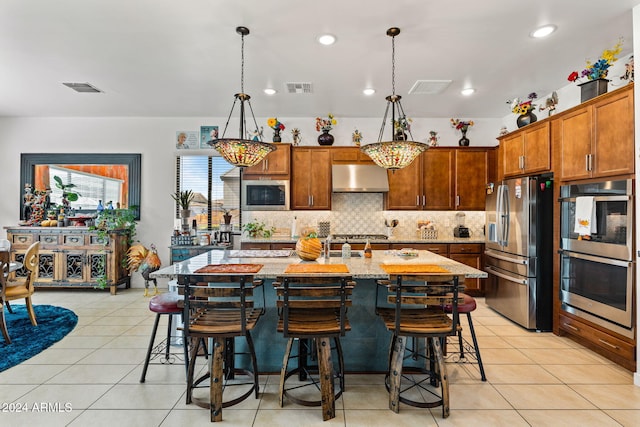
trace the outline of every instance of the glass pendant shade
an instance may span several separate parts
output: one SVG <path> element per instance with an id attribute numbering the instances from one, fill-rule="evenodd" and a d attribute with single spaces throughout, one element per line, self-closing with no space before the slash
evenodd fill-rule
<path id="1" fill-rule="evenodd" d="M 379 135 L 378 142 L 365 145 L 360 148 L 362 152 L 369 156 L 378 166 L 390 170 L 394 170 L 401 169 L 409 165 L 423 152 L 428 149 L 428 145 L 420 142 L 412 141 L 413 137 L 408 125 L 408 121 L 401 104 L 401 96 L 395 94 L 395 38 L 400 32 L 399 28 L 393 27 L 387 30 L 387 35 L 392 37 L 392 84 L 393 94 L 386 97 L 387 104 Z M 383 135 L 389 111 L 391 111 L 392 137 L 390 141 L 383 141 Z"/>
<path id="2" fill-rule="evenodd" d="M 250 101 L 250 96 L 244 93 L 244 36 L 249 34 L 249 29 L 245 27 L 237 27 L 236 32 L 242 36 L 241 63 L 241 93 L 235 94 L 235 99 L 228 118 L 221 138 L 213 139 L 207 143 L 215 148 L 228 163 L 238 167 L 246 167 L 253 166 L 260 162 L 272 151 L 276 149 L 275 145 L 261 141 L 262 135 L 258 134 L 253 140 L 245 138 L 245 129 L 246 125 L 245 114 L 245 102 L 249 107 L 256 130 L 258 129 L 257 123 L 254 116 Z M 239 138 L 225 138 L 226 131 L 234 109 L 238 100 L 240 104 L 240 113 Z"/>

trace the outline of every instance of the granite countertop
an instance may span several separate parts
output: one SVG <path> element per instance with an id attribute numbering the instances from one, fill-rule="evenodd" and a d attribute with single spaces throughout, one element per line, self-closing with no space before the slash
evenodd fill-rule
<path id="1" fill-rule="evenodd" d="M 415 237 L 395 237 L 388 239 L 374 239 L 370 240 L 370 243 L 386 243 L 393 244 L 397 243 L 406 244 L 414 243 L 431 244 L 440 243 L 444 244 L 449 243 L 485 243 L 485 237 L 483 236 L 466 238 L 458 238 L 451 236 L 446 236 L 435 239 L 422 239 Z M 257 238 L 243 237 L 241 239 L 241 243 L 295 243 L 298 238 L 285 237 Z M 367 241 L 363 239 L 349 239 L 349 243 L 364 243 Z M 332 239 L 331 242 L 336 243 L 345 242 L 345 239 Z"/>
<path id="2" fill-rule="evenodd" d="M 374 250 L 372 258 L 354 257 L 345 260 L 339 256 L 332 256 L 327 260 L 321 257 L 316 261 L 303 261 L 293 253 L 288 257 L 245 257 L 229 257 L 230 251 L 219 251 L 213 250 L 161 269 L 151 274 L 151 277 L 173 279 L 182 274 L 193 275 L 200 268 L 210 264 L 263 264 L 262 270 L 255 274 L 255 278 L 272 279 L 283 274 L 288 264 L 307 263 L 330 264 L 346 264 L 354 279 L 375 279 L 388 278 L 389 274 L 384 271 L 379 264 L 427 264 L 440 266 L 455 275 L 462 275 L 468 278 L 487 278 L 487 273 L 426 250 L 416 251 L 417 256 L 399 256 L 400 251 L 390 250 Z M 362 255 L 361 250 L 352 252 Z"/>

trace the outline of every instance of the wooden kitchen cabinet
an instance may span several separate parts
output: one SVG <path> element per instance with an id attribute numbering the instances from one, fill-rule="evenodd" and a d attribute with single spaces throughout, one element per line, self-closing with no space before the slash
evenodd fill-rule
<path id="1" fill-rule="evenodd" d="M 479 243 L 460 243 L 462 244 L 453 243 L 449 245 L 449 258 L 466 265 L 470 266 L 479 270 L 484 270 L 483 259 L 483 255 L 484 245 Z M 482 279 L 474 278 L 467 278 L 464 283 L 465 291 L 471 295 L 477 295 L 483 291 Z"/>
<path id="2" fill-rule="evenodd" d="M 331 152 L 329 148 L 317 147 L 294 147 L 292 155 L 291 203 L 291 210 L 331 210 Z"/>
<path id="3" fill-rule="evenodd" d="M 453 148 L 437 147 L 430 149 L 423 153 L 408 167 L 389 173 L 389 191 L 386 197 L 386 209 L 391 210 L 485 210 L 485 203 L 486 185 L 493 178 L 495 166 L 495 148 Z"/>
<path id="4" fill-rule="evenodd" d="M 449 244 L 445 243 L 392 243 L 389 248 L 397 250 L 405 248 L 410 248 L 418 250 L 427 250 L 442 256 L 448 257 L 449 253 Z"/>
<path id="5" fill-rule="evenodd" d="M 636 356 L 636 348 L 634 340 L 604 329 L 587 321 L 574 316 L 561 310 L 558 319 L 560 336 L 568 336 L 577 342 L 584 346 L 634 372 L 636 368 L 635 354 Z"/>
<path id="6" fill-rule="evenodd" d="M 296 243 L 294 242 L 241 242 L 241 249 L 248 250 L 295 250 Z"/>
<path id="7" fill-rule="evenodd" d="M 278 143 L 275 150 L 268 154 L 262 161 L 255 165 L 247 168 L 243 171 L 243 179 L 259 179 L 262 177 L 273 177 L 273 179 L 285 179 L 289 177 L 290 173 L 291 144 L 282 143 Z"/>
<path id="8" fill-rule="evenodd" d="M 499 138 L 501 149 L 501 169 L 504 176 L 509 177 L 533 174 L 547 172 L 551 170 L 551 161 L 550 124 L 549 119 L 545 121 L 526 126 L 520 130 L 511 133 L 503 137 Z"/>
<path id="9" fill-rule="evenodd" d="M 332 147 L 331 152 L 331 164 L 375 164 L 371 158 L 367 155 L 361 151 L 359 147 Z"/>
<path id="10" fill-rule="evenodd" d="M 634 173 L 634 130 L 633 83 L 623 88 L 596 98 L 558 115 L 551 122 L 551 135 L 553 146 L 558 149 L 557 162 L 554 168 L 560 180 L 565 181 L 590 178 L 616 176 Z"/>
<path id="11" fill-rule="evenodd" d="M 7 237 L 12 244 L 11 253 L 12 260 L 23 262 L 26 251 L 33 242 L 40 241 L 38 280 L 35 283 L 36 288 L 95 288 L 103 277 L 113 296 L 116 294 L 117 287 L 124 284 L 126 288 L 130 288 L 130 276 L 124 265 L 129 244 L 127 232 L 123 230 L 116 230 L 108 233 L 106 237 L 86 228 L 64 227 L 22 227 L 18 228 L 7 228 Z M 29 273 L 24 268 L 16 272 L 16 277 L 24 277 Z"/>

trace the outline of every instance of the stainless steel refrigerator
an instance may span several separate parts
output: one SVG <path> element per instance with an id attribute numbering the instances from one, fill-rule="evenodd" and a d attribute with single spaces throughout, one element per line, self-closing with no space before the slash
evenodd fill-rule
<path id="1" fill-rule="evenodd" d="M 553 285 L 552 281 L 553 181 L 551 175 L 508 179 L 500 183 L 486 199 L 486 221 L 485 268 L 489 276 L 485 290 L 486 302 L 489 307 L 527 329 L 549 331 L 552 327 L 552 307 Z"/>

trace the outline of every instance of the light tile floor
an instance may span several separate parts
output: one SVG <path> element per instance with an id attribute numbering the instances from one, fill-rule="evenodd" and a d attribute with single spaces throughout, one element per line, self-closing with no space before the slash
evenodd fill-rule
<path id="1" fill-rule="evenodd" d="M 528 332 L 493 312 L 478 298 L 479 307 L 473 314 L 488 380 L 481 383 L 476 365 L 448 364 L 451 399 L 451 415 L 446 420 L 441 417 L 441 408 L 420 409 L 403 406 L 397 415 L 389 410 L 382 375 L 347 375 L 347 391 L 337 403 L 337 417 L 323 423 L 319 408 L 307 408 L 288 403 L 279 409 L 277 398 L 278 375 L 260 376 L 262 385 L 259 399 L 249 399 L 239 405 L 223 410 L 223 425 L 244 426 L 416 426 L 640 426 L 640 387 L 633 386 L 633 374 L 570 340 L 547 333 Z M 115 297 L 104 292 L 82 291 L 38 291 L 34 303 L 64 306 L 75 311 L 79 317 L 78 326 L 64 339 L 35 357 L 0 374 L 0 426 L 159 426 L 210 425 L 208 411 L 197 406 L 184 404 L 184 369 L 182 365 L 151 365 L 145 383 L 140 385 L 139 379 L 154 316 L 148 309 L 148 298 L 144 298 L 140 289 L 120 290 Z"/>

